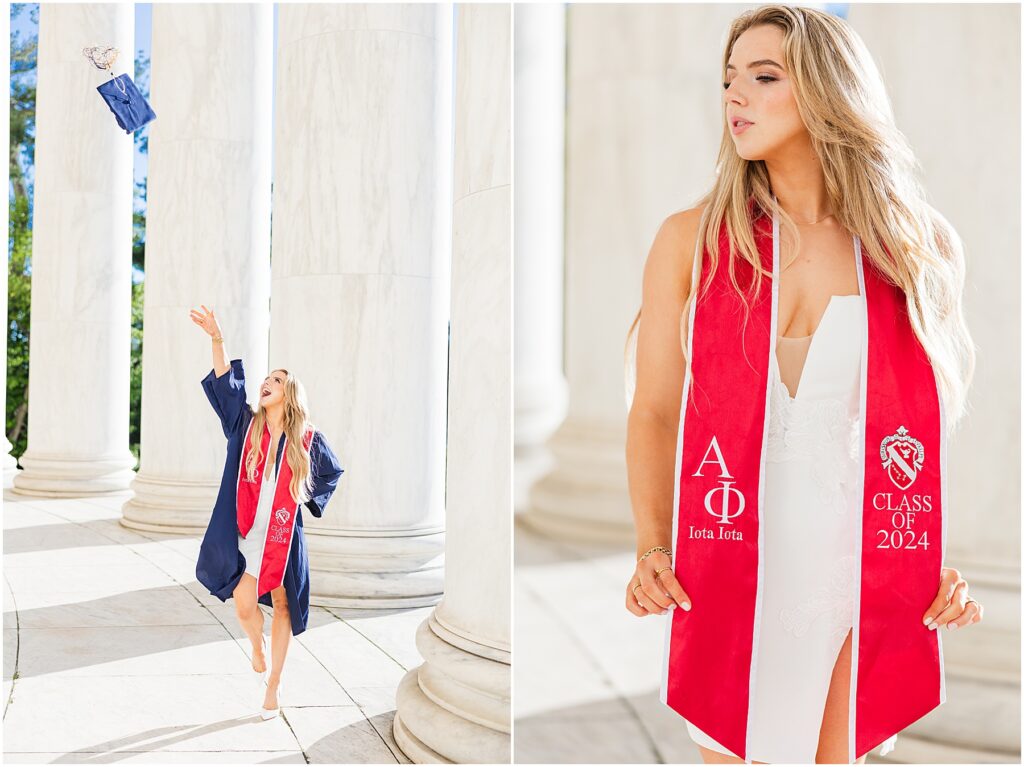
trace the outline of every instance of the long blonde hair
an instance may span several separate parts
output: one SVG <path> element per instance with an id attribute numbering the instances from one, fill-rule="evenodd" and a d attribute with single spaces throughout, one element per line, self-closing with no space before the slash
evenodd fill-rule
<path id="1" fill-rule="evenodd" d="M 830 14 L 807 7 L 768 5 L 743 13 L 731 25 L 722 62 L 722 76 L 738 36 L 752 27 L 769 23 L 783 30 L 784 67 L 789 72 L 796 103 L 823 169 L 827 194 L 838 223 L 861 238 L 863 256 L 888 281 L 905 291 L 910 324 L 931 362 L 950 431 L 967 412 L 967 391 L 974 374 L 975 348 L 963 318 L 962 295 L 965 278 L 963 244 L 953 227 L 928 204 L 916 176 L 919 165 L 903 134 L 895 126 L 891 106 L 877 68 L 862 40 L 846 22 Z M 754 269 L 749 294 L 757 296 L 764 276 L 772 277 L 762 266 L 753 235 L 753 222 L 759 214 L 776 212 L 800 249 L 800 236 L 792 219 L 774 201 L 765 162 L 740 158 L 728 133 L 723 102 L 723 129 L 714 184 L 695 206 L 705 208 L 698 231 L 695 275 L 701 274 L 704 249 L 709 255 L 712 274 L 720 259 L 718 236 L 723 220 L 730 243 L 729 276 L 749 315 L 750 306 L 736 278 L 736 258 L 743 258 Z M 642 307 L 626 335 L 627 392 L 635 383 L 635 335 Z M 686 357 L 687 317 L 698 290 L 692 285 L 680 318 L 681 346 Z M 685 369 L 692 374 L 688 357 Z"/>
<path id="2" fill-rule="evenodd" d="M 298 378 L 285 369 L 276 369 L 285 375 L 284 388 L 284 402 L 283 431 L 287 438 L 285 454 L 281 460 L 287 460 L 292 472 L 289 488 L 292 497 L 299 503 L 304 503 L 310 499 L 312 492 L 312 478 L 310 454 L 303 448 L 303 435 L 310 426 L 308 402 L 304 387 Z M 255 408 L 249 438 L 249 449 L 245 467 L 246 477 L 254 482 L 257 467 L 264 457 L 261 447 L 261 439 L 267 423 L 266 409 L 260 404 Z M 266 471 L 273 471 L 273 466 L 267 466 Z"/>

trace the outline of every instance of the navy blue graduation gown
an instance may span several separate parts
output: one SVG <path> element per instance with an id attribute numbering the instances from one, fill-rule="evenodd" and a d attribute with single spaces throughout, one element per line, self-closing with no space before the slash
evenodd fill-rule
<path id="1" fill-rule="evenodd" d="M 245 433 L 254 414 L 246 400 L 242 359 L 233 359 L 229 370 L 218 378 L 212 369 L 201 381 L 203 389 L 220 420 L 227 442 L 227 453 L 217 500 L 201 545 L 196 568 L 196 578 L 223 602 L 231 597 L 245 570 L 246 562 L 238 547 L 238 531 L 236 500 L 237 480 Z M 309 567 L 300 504 L 283 581 L 287 596 L 293 635 L 301 634 L 307 627 L 309 607 Z M 311 499 L 304 504 L 315 517 L 320 517 L 343 472 L 335 454 L 318 428 L 312 439 L 310 452 L 313 490 Z M 284 437 L 282 433 L 276 453 L 276 466 L 280 466 Z M 268 592 L 258 598 L 261 604 L 272 607 L 272 595 Z"/>

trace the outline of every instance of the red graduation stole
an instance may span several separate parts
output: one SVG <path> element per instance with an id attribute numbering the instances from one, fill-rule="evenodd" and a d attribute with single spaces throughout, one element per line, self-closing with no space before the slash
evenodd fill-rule
<path id="1" fill-rule="evenodd" d="M 684 384 L 676 457 L 673 536 L 673 572 L 695 602 L 691 611 L 671 610 L 666 625 L 666 649 L 660 700 L 749 764 L 748 737 L 762 607 L 763 533 L 761 526 L 765 450 L 770 402 L 769 361 L 777 326 L 778 282 L 778 219 L 761 212 L 754 224 L 754 236 L 763 265 L 774 277 L 764 280 L 744 331 L 742 305 L 728 277 L 729 241 L 723 224 L 719 232 L 721 258 L 713 276 L 705 253 L 700 280 L 712 282 L 707 296 L 690 304 L 689 351 L 696 388 L 688 373 Z M 863 470 L 861 532 L 855 544 L 859 573 L 853 633 L 849 731 L 850 763 L 945 701 L 941 630 L 928 630 L 921 619 L 937 592 L 945 547 L 945 419 L 932 368 L 908 321 L 904 291 L 885 282 L 857 249 L 858 278 L 867 316 L 865 342 L 861 350 L 860 427 Z M 744 259 L 736 259 L 738 284 L 747 286 L 754 270 Z"/>
<path id="2" fill-rule="evenodd" d="M 292 470 L 286 459 L 288 440 L 286 435 L 281 450 L 280 467 L 275 485 L 272 509 L 264 544 L 261 567 L 257 580 L 257 597 L 261 596 L 282 584 L 298 510 L 298 502 L 292 497 L 289 487 L 292 476 Z M 258 507 L 264 472 L 267 468 L 271 437 L 269 427 L 266 423 L 261 440 L 261 448 L 263 459 L 257 466 L 254 481 L 247 480 L 244 469 L 250 450 L 250 433 L 255 419 L 251 419 L 244 438 L 236 488 L 238 530 L 245 538 L 253 527 Z M 306 431 L 303 438 L 305 450 L 309 451 L 314 429 L 311 425 Z"/>

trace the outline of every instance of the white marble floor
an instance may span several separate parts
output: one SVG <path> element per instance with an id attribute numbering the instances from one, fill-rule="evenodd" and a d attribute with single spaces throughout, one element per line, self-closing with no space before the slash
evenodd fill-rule
<path id="1" fill-rule="evenodd" d="M 639 619 L 625 611 L 624 585 L 632 570 L 633 554 L 629 550 L 552 541 L 540 536 L 521 524 L 517 524 L 515 541 L 514 692 L 514 761 L 520 763 L 701 763 L 699 750 L 687 734 L 684 721 L 657 699 L 664 627 L 662 615 Z"/>
<path id="2" fill-rule="evenodd" d="M 391 736 L 395 691 L 405 671 L 423 662 L 414 645 L 415 629 L 433 609 L 369 610 L 311 608 L 308 630 L 291 640 L 283 679 L 283 716 L 264 722 L 256 713 L 262 705 L 262 683 L 249 663 L 249 642 L 237 622 L 232 601 L 222 603 L 195 580 L 194 569 L 200 538 L 137 532 L 119 525 L 120 507 L 129 494 L 99 498 L 65 499 L 27 498 L 4 490 L 4 760 L 17 762 L 90 761 L 165 762 L 408 763 Z M 264 630 L 270 632 L 269 607 Z"/>
<path id="3" fill-rule="evenodd" d="M 519 763 L 677 763 L 702 764 L 699 749 L 687 734 L 684 720 L 658 700 L 666 616 L 633 617 L 624 607 L 625 583 L 633 569 L 635 554 L 628 549 L 553 541 L 517 522 L 515 538 L 514 693 L 514 762 Z M 895 763 L 899 746 L 890 757 L 868 756 L 871 763 Z"/>

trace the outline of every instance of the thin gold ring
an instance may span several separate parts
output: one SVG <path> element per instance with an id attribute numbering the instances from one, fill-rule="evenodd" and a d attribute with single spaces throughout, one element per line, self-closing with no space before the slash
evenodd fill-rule
<path id="1" fill-rule="evenodd" d="M 660 574 L 662 572 L 668 570 L 672 570 L 672 567 L 665 567 L 659 569 L 655 571 L 655 577 L 657 578 Z"/>
<path id="2" fill-rule="evenodd" d="M 632 589 L 632 593 L 635 598 L 636 595 L 636 589 L 641 587 L 642 584 L 638 582 Z"/>

